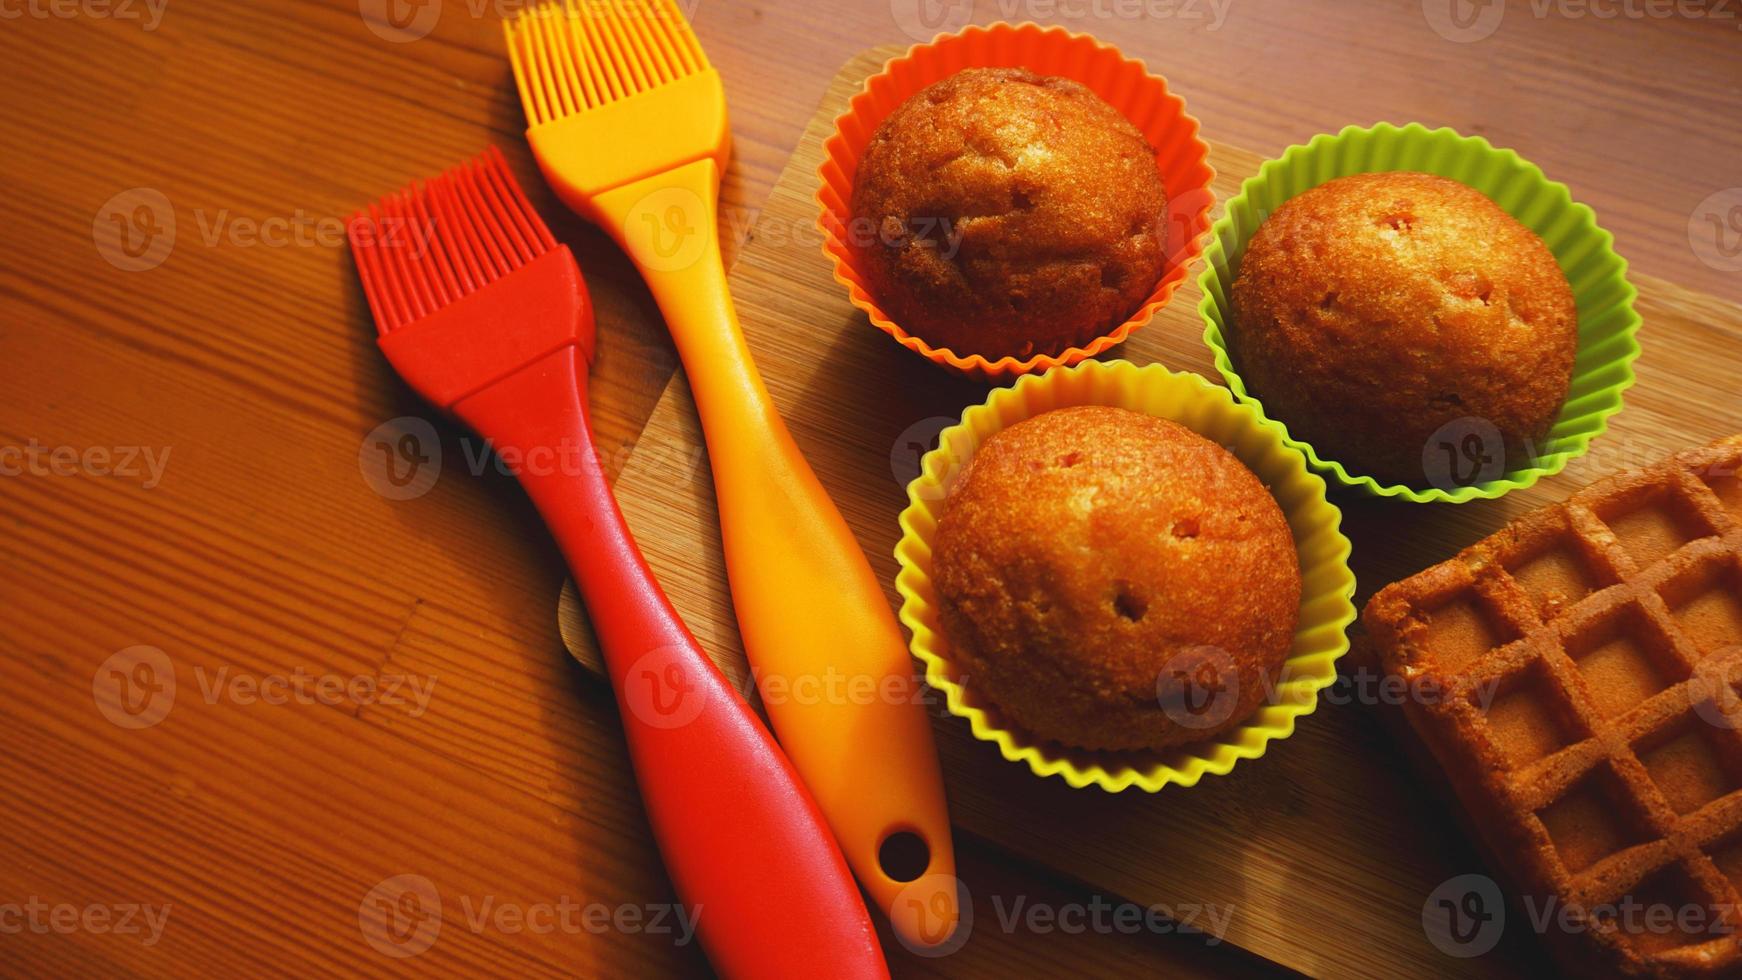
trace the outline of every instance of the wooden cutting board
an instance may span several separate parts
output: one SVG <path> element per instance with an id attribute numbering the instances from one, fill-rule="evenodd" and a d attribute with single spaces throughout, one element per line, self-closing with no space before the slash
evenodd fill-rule
<path id="1" fill-rule="evenodd" d="M 1521 923 L 1494 952 L 1473 960 L 1452 959 L 1431 946 L 1421 927 L 1421 908 L 1435 886 L 1456 875 L 1485 870 L 1456 825 L 1395 744 L 1367 683 L 1332 688 L 1294 736 L 1224 776 L 1154 794 L 1075 790 L 1005 760 L 937 702 L 933 710 L 955 826 L 1103 892 L 1142 904 L 1233 908 L 1225 939 L 1281 965 L 1313 975 L 1529 975 L 1543 968 L 1535 942 Z M 771 393 L 809 460 L 858 535 L 896 605 L 893 550 L 907 482 L 940 428 L 986 396 L 987 386 L 948 376 L 872 328 L 833 279 L 815 225 L 816 169 L 834 118 L 865 79 L 901 49 L 891 46 L 861 53 L 836 78 L 748 235 L 730 278 L 745 332 Z M 1608 434 L 1562 475 L 1498 501 L 1430 506 L 1341 497 L 1363 603 L 1378 587 L 1436 563 L 1528 509 L 1553 501 L 1608 472 L 1650 461 L 1674 449 L 1742 430 L 1742 401 L 1735 394 L 1737 352 L 1742 350 L 1742 307 L 1637 275 L 1644 326 L 1638 384 Z M 616 493 L 649 561 L 694 633 L 742 690 L 750 690 L 727 585 L 705 450 L 686 381 L 680 373 L 665 391 L 616 483 Z M 1168 308 L 1111 355 L 1217 377 L 1203 342 L 1195 271 Z M 1226 202 L 1262 162 L 1258 155 L 1211 141 L 1218 202 Z M 571 582 L 559 608 L 564 639 L 577 658 L 597 669 L 599 659 Z"/>

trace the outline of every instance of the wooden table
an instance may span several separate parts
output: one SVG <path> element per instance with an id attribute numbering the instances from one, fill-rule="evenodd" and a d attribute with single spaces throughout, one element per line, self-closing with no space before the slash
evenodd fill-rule
<path id="1" fill-rule="evenodd" d="M 370 27 L 377 2 L 18 3 L 0 7 L 6 123 L 0 313 L 0 514 L 6 522 L 0 596 L 12 618 L 0 645 L 0 971 L 9 974 L 470 971 L 601 974 L 705 972 L 701 954 L 672 931 L 671 895 L 640 813 L 610 695 L 563 653 L 551 604 L 565 570 L 530 506 L 506 476 L 466 472 L 479 444 L 436 420 L 445 476 L 412 500 L 364 480 L 367 434 L 386 421 L 429 414 L 380 358 L 336 219 L 365 201 L 498 142 L 585 267 L 602 323 L 593 398 L 600 443 L 624 459 L 676 363 L 641 281 L 598 232 L 563 214 L 529 165 L 492 2 L 446 0 L 418 39 Z M 1169 76 L 1214 140 L 1267 153 L 1346 123 L 1413 119 L 1483 134 L 1517 148 L 1595 207 L 1637 270 L 1733 303 L 1742 300 L 1737 228 L 1723 238 L 1703 221 L 1742 202 L 1742 140 L 1733 124 L 1742 95 L 1742 31 L 1726 14 L 1598 18 L 1573 7 L 1511 6 L 1494 30 L 1418 2 L 1034 3 L 1009 9 L 1104 36 Z M 838 66 L 857 51 L 920 31 L 917 4 L 700 3 L 692 17 L 731 99 L 737 154 L 724 191 L 731 227 L 744 231 Z M 1057 972 L 1275 973 L 1242 949 L 1180 936 L 988 927 L 950 957 L 922 961 L 889 944 L 898 975 Z M 1090 909 L 1105 899 L 972 836 L 958 841 L 983 923 L 1025 905 Z M 414 958 L 383 954 L 361 923 L 423 884 L 443 908 L 441 932 Z M 136 222 L 124 243 L 105 223 L 116 213 Z M 974 20 L 1003 17 L 1007 3 L 979 3 Z M 961 4 L 924 8 L 947 19 L 970 12 Z M 175 695 L 138 686 L 174 675 Z"/>

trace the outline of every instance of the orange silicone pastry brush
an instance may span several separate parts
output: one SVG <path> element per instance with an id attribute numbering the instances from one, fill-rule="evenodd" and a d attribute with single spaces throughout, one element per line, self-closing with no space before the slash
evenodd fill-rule
<path id="1" fill-rule="evenodd" d="M 694 394 L 713 469 L 730 584 L 742 638 L 776 734 L 824 813 L 858 879 L 907 943 L 933 946 L 949 937 L 957 917 L 954 859 L 937 755 L 909 653 L 881 586 L 849 527 L 801 455 L 755 369 L 727 289 L 718 236 L 717 191 L 730 146 L 724 90 L 688 25 L 671 0 L 581 0 L 535 4 L 504 23 L 514 72 L 529 123 L 528 140 L 548 181 L 570 207 L 608 232 L 637 264 L 669 325 Z"/>

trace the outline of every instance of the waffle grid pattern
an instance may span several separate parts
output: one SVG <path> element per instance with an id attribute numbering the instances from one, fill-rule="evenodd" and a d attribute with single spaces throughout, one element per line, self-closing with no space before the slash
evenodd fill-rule
<path id="1" fill-rule="evenodd" d="M 1733 934 L 1742 874 L 1742 584 L 1742 443 L 1731 441 L 1597 483 L 1559 505 L 1528 516 L 1450 561 L 1384 590 L 1369 606 L 1366 620 L 1390 674 L 1435 682 L 1443 697 L 1411 699 L 1405 710 L 1475 815 L 1498 814 L 1503 829 L 1495 849 L 1519 883 L 1581 909 L 1603 910 L 1627 901 L 1702 911 L 1697 933 L 1641 931 L 1598 915 L 1588 932 L 1600 963 L 1640 975 L 1713 976 L 1742 969 L 1742 945 Z"/>

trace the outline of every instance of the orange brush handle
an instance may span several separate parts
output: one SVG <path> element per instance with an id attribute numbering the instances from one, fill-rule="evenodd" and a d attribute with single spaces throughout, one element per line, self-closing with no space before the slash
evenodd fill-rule
<path id="1" fill-rule="evenodd" d="M 954 860 L 937 755 L 910 655 L 880 584 L 852 532 L 797 448 L 751 361 L 728 291 L 719 246 L 717 211 L 718 165 L 711 157 L 590 197 L 584 210 L 616 238 L 640 267 L 676 341 L 699 411 L 712 464 L 731 588 L 741 631 L 773 728 L 831 825 L 855 874 L 900 933 L 910 941 L 930 946 L 948 937 L 956 922 Z M 922 879 L 911 884 L 891 878 L 878 859 L 885 838 L 905 832 L 922 838 L 929 854 Z"/>

